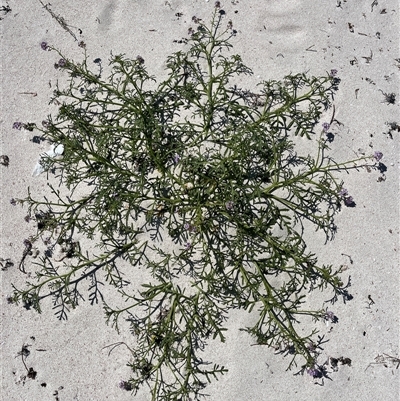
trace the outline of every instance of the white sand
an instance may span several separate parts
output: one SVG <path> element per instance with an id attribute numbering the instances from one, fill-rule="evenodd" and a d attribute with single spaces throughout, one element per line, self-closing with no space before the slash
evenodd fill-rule
<path id="1" fill-rule="evenodd" d="M 228 342 L 223 346 L 210 345 L 213 362 L 226 364 L 230 371 L 222 379 L 206 388 L 211 400 L 362 400 L 399 400 L 400 369 L 391 363 L 370 365 L 378 355 L 399 356 L 399 131 L 389 137 L 386 122 L 400 122 L 399 91 L 400 60 L 399 41 L 399 5 L 397 0 L 340 1 L 290 0 L 273 1 L 237 0 L 221 2 L 238 33 L 234 41 L 234 50 L 255 73 L 247 82 L 249 87 L 261 79 L 282 78 L 285 74 L 303 72 L 319 75 L 334 68 L 342 80 L 336 99 L 336 117 L 342 124 L 332 145 L 333 155 L 342 160 L 352 158 L 359 149 L 383 152 L 387 169 L 385 182 L 377 182 L 379 173 L 362 171 L 343 175 L 345 185 L 357 203 L 356 208 L 345 208 L 337 218 L 339 230 L 335 240 L 326 245 L 318 235 L 310 237 L 311 247 L 320 254 L 323 262 L 349 265 L 354 299 L 346 304 L 339 302 L 333 307 L 340 321 L 332 327 L 320 326 L 322 335 L 330 331 L 323 355 L 351 358 L 352 366 L 342 366 L 322 386 L 314 384 L 310 376 L 295 376 L 285 370 L 289 360 L 265 348 L 252 346 L 252 340 L 237 328 L 245 325 L 248 316 L 237 313 L 230 320 Z M 119 335 L 105 324 L 100 305 L 94 306 L 85 303 L 71 313 L 68 321 L 57 321 L 49 303 L 41 315 L 7 303 L 6 297 L 12 293 L 11 283 L 21 287 L 26 279 L 16 268 L 24 247 L 22 242 L 33 232 L 35 226 L 24 222 L 25 210 L 10 204 L 10 198 L 25 198 L 28 185 L 38 197 L 47 193 L 46 176 L 32 177 L 31 172 L 41 152 L 48 150 L 48 144 L 31 142 L 33 133 L 11 129 L 15 121 L 40 123 L 53 110 L 48 103 L 57 80 L 63 81 L 63 74 L 52 66 L 58 61 L 55 53 L 42 51 L 39 44 L 45 40 L 76 60 L 81 60 L 81 50 L 72 36 L 36 1 L 1 1 L 3 8 L 8 4 L 12 11 L 1 15 L 2 44 L 1 49 L 2 78 L 1 95 L 1 154 L 10 156 L 10 167 L 1 166 L 2 222 L 0 257 L 14 260 L 14 267 L 2 272 L 1 393 L 3 401 L 80 400 L 129 400 L 131 394 L 118 388 L 118 381 L 129 378 L 128 353 L 120 346 L 109 357 L 104 346 L 131 338 L 128 332 Z M 50 5 L 55 14 L 63 17 L 74 35 L 85 42 L 90 60 L 99 57 L 105 62 L 111 54 L 125 53 L 131 57 L 142 55 L 150 72 L 162 76 L 166 56 L 183 47 L 172 40 L 185 37 L 193 15 L 208 20 L 214 2 L 174 0 L 91 0 L 83 1 L 53 0 Z M 22 378 L 27 373 L 18 353 L 24 344 L 30 344 L 27 364 L 38 372 L 36 380 Z M 395 105 L 385 104 L 382 92 L 397 94 Z M 368 295 L 376 302 L 368 308 Z M 136 400 L 148 399 L 141 394 Z"/>

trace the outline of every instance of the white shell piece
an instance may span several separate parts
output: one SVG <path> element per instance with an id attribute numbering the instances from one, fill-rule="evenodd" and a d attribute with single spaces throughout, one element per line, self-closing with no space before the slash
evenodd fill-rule
<path id="1" fill-rule="evenodd" d="M 32 176 L 38 176 L 45 171 L 45 167 L 42 163 L 47 157 L 54 158 L 61 156 L 64 152 L 64 146 L 61 144 L 55 145 L 53 144 L 47 152 L 41 154 L 38 161 L 35 166 L 32 172 Z"/>
<path id="2" fill-rule="evenodd" d="M 60 145 L 55 146 L 54 151 L 55 156 L 61 156 L 64 152 L 64 146 L 62 144 L 58 144 Z"/>
<path id="3" fill-rule="evenodd" d="M 36 177 L 37 176 L 38 176 L 43 172 L 45 171 L 43 166 L 40 164 L 40 160 L 39 162 L 37 162 L 32 172 L 32 176 Z"/>

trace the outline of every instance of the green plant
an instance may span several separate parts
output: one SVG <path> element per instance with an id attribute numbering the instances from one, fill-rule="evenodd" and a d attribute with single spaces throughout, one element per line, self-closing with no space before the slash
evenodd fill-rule
<path id="1" fill-rule="evenodd" d="M 243 328 L 261 345 L 276 347 L 292 356 L 290 368 L 299 356 L 303 358 L 302 368 L 316 369 L 319 339 L 314 328 L 307 336 L 300 334 L 298 322 L 304 317 L 333 320 L 335 315 L 325 309 L 309 310 L 303 305 L 313 289 L 330 290 L 333 303 L 339 296 L 348 297 L 347 287 L 339 277 L 340 269 L 318 263 L 316 255 L 308 251 L 302 233 L 311 226 L 324 231 L 328 240 L 336 232 L 333 218 L 343 201 L 349 206 L 354 202 L 334 175 L 341 171 L 356 168 L 368 162 L 365 157 L 338 164 L 328 156 L 327 123 L 318 136 L 314 131 L 323 111 L 329 108 L 339 81 L 334 71 L 324 77 L 309 77 L 304 74 L 290 75 L 279 81 L 262 81 L 257 92 L 242 89 L 234 84 L 235 76 L 252 73 L 238 55 L 225 56 L 231 47 L 229 40 L 234 33 L 230 21 L 227 29 L 222 28 L 224 13 L 216 7 L 210 28 L 194 17 L 197 28 L 190 30 L 189 49 L 170 56 L 167 61 L 168 77 L 159 84 L 147 72 L 142 57 L 132 60 L 120 55 L 111 58 L 111 75 L 106 80 L 88 68 L 86 55 L 82 63 L 75 63 L 62 55 L 58 66 L 69 74 L 69 85 L 64 89 L 57 88 L 52 102 L 60 106 L 56 117 L 49 116 L 43 128 L 36 127 L 53 145 L 62 144 L 65 150 L 62 159 L 46 157 L 41 164 L 58 173 L 61 188 L 48 184 L 52 195 L 37 201 L 30 196 L 20 202 L 28 206 L 30 216 L 38 222 L 38 233 L 28 241 L 29 249 L 41 238 L 48 248 L 37 263 L 36 282 L 29 281 L 25 289 L 15 289 L 14 300 L 40 311 L 41 300 L 51 295 L 58 318 L 65 318 L 69 308 L 75 308 L 84 297 L 80 284 L 89 281 L 88 296 L 90 302 L 103 301 L 107 321 L 117 328 L 121 318 L 127 320 L 136 339 L 134 345 L 128 347 L 132 355 L 132 378 L 122 386 L 137 391 L 145 383 L 149 383 L 152 400 L 186 400 L 200 396 L 206 383 L 227 371 L 223 366 L 207 364 L 200 355 L 210 337 L 224 342 L 224 323 L 231 309 L 238 308 L 257 313 L 258 319 L 254 326 Z M 101 287 L 105 282 L 117 290 L 125 302 L 123 306 L 110 305 L 103 297 Z M 294 143 L 299 139 L 315 145 L 315 155 L 300 156 Z M 149 276 L 139 291 L 132 289 L 135 275 L 140 267 Z M 58 246 L 65 256 L 54 261 L 53 252 Z"/>

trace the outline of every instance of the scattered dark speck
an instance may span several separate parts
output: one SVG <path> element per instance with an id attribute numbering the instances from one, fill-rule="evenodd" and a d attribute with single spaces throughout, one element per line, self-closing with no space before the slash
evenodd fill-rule
<path id="1" fill-rule="evenodd" d="M 378 168 L 379 172 L 383 174 L 384 173 L 388 170 L 387 169 L 386 165 L 380 162 L 379 161 Z"/>
<path id="2" fill-rule="evenodd" d="M 0 158 L 0 164 L 1 164 L 7 167 L 9 166 L 9 157 L 6 155 L 1 155 Z"/>
<path id="3" fill-rule="evenodd" d="M 384 101 L 388 104 L 395 104 L 396 100 L 396 94 L 394 93 L 384 93 L 381 89 L 382 94 L 384 95 L 385 99 Z"/>
<path id="4" fill-rule="evenodd" d="M 37 373 L 32 367 L 30 368 L 29 368 L 28 372 L 27 377 L 33 379 L 34 381 L 35 377 L 36 379 Z"/>

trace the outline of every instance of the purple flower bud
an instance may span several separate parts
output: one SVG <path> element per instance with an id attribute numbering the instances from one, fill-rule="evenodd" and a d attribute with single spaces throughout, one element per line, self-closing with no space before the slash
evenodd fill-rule
<path id="1" fill-rule="evenodd" d="M 234 202 L 232 201 L 227 201 L 225 205 L 226 209 L 230 211 L 233 210 L 234 206 Z"/>
<path id="2" fill-rule="evenodd" d="M 177 154 L 175 153 L 173 156 L 173 160 L 176 165 L 180 160 L 182 158 Z"/>
<path id="3" fill-rule="evenodd" d="M 66 66 L 66 60 L 64 59 L 60 59 L 58 63 L 58 65 L 61 69 L 62 68 Z"/>
<path id="4" fill-rule="evenodd" d="M 346 206 L 354 206 L 355 204 L 354 200 L 352 196 L 346 196 L 348 197 L 344 197 L 344 202 Z"/>
<path id="5" fill-rule="evenodd" d="M 189 242 L 186 242 L 188 243 L 184 243 L 186 244 L 184 245 L 187 250 L 189 250 L 192 246 L 193 245 Z"/>
<path id="6" fill-rule="evenodd" d="M 337 323 L 338 319 L 332 311 L 326 311 L 325 316 L 324 314 L 324 319 L 328 322 Z"/>
<path id="7" fill-rule="evenodd" d="M 316 351 L 317 345 L 315 343 L 311 342 L 310 341 L 307 345 L 307 349 L 312 352 Z"/>
<path id="8" fill-rule="evenodd" d="M 196 226 L 193 225 L 188 223 L 185 223 L 184 225 L 184 229 L 189 231 L 191 233 L 198 231 L 197 230 Z"/>
<path id="9" fill-rule="evenodd" d="M 43 41 L 40 45 L 42 49 L 43 50 L 45 51 L 49 49 L 47 42 Z"/>
<path id="10" fill-rule="evenodd" d="M 23 123 L 21 122 L 14 122 L 12 128 L 14 129 L 21 130 L 23 126 Z"/>
<path id="11" fill-rule="evenodd" d="M 354 207 L 355 205 L 355 203 L 353 197 L 348 195 L 348 190 L 344 188 L 342 188 L 338 193 L 338 195 L 342 197 L 345 205 L 350 207 Z"/>
<path id="12" fill-rule="evenodd" d="M 337 75 L 338 71 L 337 69 L 333 69 L 331 70 L 329 75 L 332 77 L 335 77 Z"/>
<path id="13" fill-rule="evenodd" d="M 330 127 L 330 124 L 325 122 L 325 123 L 322 124 L 323 129 L 326 133 L 329 129 Z"/>
<path id="14" fill-rule="evenodd" d="M 30 241 L 27 239 L 26 238 L 23 242 L 23 243 L 26 248 L 26 249 L 30 250 L 32 248 L 32 244 L 31 241 Z"/>
<path id="15" fill-rule="evenodd" d="M 383 153 L 379 151 L 375 151 L 373 155 L 373 156 L 378 163 L 382 158 L 383 156 Z"/>
<path id="16" fill-rule="evenodd" d="M 306 370 L 307 374 L 308 374 L 314 378 L 321 378 L 323 375 L 321 371 L 319 369 L 315 368 L 310 368 Z"/>
<path id="17" fill-rule="evenodd" d="M 18 203 L 17 202 L 13 197 L 10 201 L 10 204 L 14 206 Z"/>

